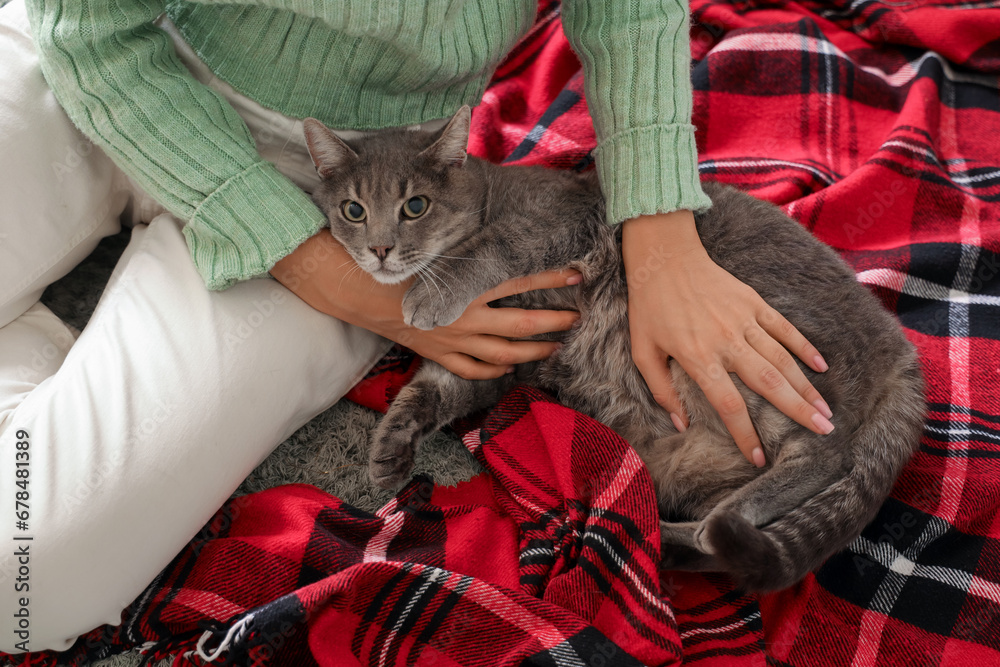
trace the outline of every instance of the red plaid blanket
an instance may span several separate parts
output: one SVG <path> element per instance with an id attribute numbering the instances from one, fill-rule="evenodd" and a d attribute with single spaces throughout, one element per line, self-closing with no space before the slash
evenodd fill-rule
<path id="1" fill-rule="evenodd" d="M 726 577 L 659 572 L 657 520 L 650 480 L 627 445 L 603 427 L 532 390 L 516 390 L 485 418 L 459 426 L 465 441 L 489 472 L 453 490 L 419 478 L 374 516 L 306 486 L 283 487 L 231 501 L 125 613 L 121 627 L 97 629 L 64 655 L 34 654 L 20 664 L 82 664 L 134 646 L 144 646 L 148 659 L 177 654 L 176 664 L 303 665 L 617 665 L 699 663 L 705 665 L 1000 665 L 1000 277 L 1000 14 L 996 0 L 876 2 L 731 2 L 696 0 L 692 4 L 695 110 L 703 178 L 729 182 L 780 205 L 854 264 L 860 277 L 900 318 L 923 357 L 930 411 L 922 444 L 877 518 L 854 544 L 796 587 L 766 596 L 741 596 Z M 557 4 L 542 2 L 535 30 L 502 66 L 475 115 L 471 151 L 492 160 L 582 169 L 595 141 L 584 103 L 578 63 L 560 33 Z M 398 350 L 351 394 L 357 400 L 382 409 L 413 368 L 414 359 Z"/>

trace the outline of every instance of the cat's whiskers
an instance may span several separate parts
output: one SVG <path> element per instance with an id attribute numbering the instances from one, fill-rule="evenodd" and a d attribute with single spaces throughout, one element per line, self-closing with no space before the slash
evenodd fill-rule
<path id="1" fill-rule="evenodd" d="M 338 292 L 342 288 L 344 280 L 349 276 L 353 274 L 357 270 L 361 270 L 361 268 L 353 258 L 354 257 L 350 257 L 337 267 L 338 271 L 342 269 L 346 266 L 353 263 L 354 265 L 349 271 L 342 276 L 341 282 L 338 286 Z"/>
<path id="2" fill-rule="evenodd" d="M 435 265 L 431 262 L 427 262 L 426 267 L 428 272 L 432 274 L 446 286 L 454 297 L 455 293 L 451 286 L 450 282 L 448 280 L 444 280 L 436 271 L 444 271 L 450 279 L 456 279 L 454 274 L 446 265 L 440 264 Z"/>
<path id="3" fill-rule="evenodd" d="M 436 282 L 432 278 L 429 283 L 427 279 L 431 275 L 425 273 L 424 269 L 418 267 L 416 271 L 415 275 L 419 278 L 426 284 L 433 286 L 438 293 L 443 304 L 445 300 L 441 291 L 438 287 Z"/>
<path id="4" fill-rule="evenodd" d="M 352 275 L 354 272 L 363 270 L 359 267 L 361 266 L 354 262 L 354 266 L 346 273 L 342 276 L 342 280 L 338 286 L 338 292 L 342 289 L 343 283 L 347 277 Z M 353 260 L 349 260 L 348 262 L 344 262 L 339 268 L 341 268 Z"/>
<path id="5" fill-rule="evenodd" d="M 421 272 L 433 281 L 436 287 L 439 285 L 443 285 L 447 289 L 454 294 L 454 292 L 449 285 L 436 274 L 428 268 L 424 268 Z M 443 303 L 447 302 L 440 288 L 437 289 Z"/>
<path id="6" fill-rule="evenodd" d="M 420 263 L 420 267 L 426 268 L 429 272 L 433 273 L 434 277 L 442 281 L 454 295 L 454 290 L 451 289 L 450 283 L 446 280 L 442 280 L 442 276 L 430 269 L 433 264 L 432 262 Z M 447 266 L 439 264 L 435 268 L 436 271 L 443 271 L 447 274 L 448 278 L 455 279 L 455 275 Z"/>
<path id="7" fill-rule="evenodd" d="M 439 293 L 443 304 L 446 302 L 442 292 L 437 285 L 442 284 L 455 296 L 454 290 L 452 289 L 447 280 L 445 280 L 431 269 L 431 262 L 417 264 L 417 272 L 422 276 L 429 278 Z"/>
<path id="8" fill-rule="evenodd" d="M 431 273 L 433 273 L 433 277 L 441 281 L 441 276 L 429 270 L 435 259 L 426 260 L 428 259 L 420 260 L 411 263 L 411 259 L 416 255 L 421 254 L 429 254 L 414 250 L 398 260 L 402 264 L 407 265 L 411 265 L 414 272 L 418 272 L 422 270 L 426 270 Z M 440 265 L 437 268 L 445 271 L 450 278 L 454 278 L 453 273 L 444 266 Z M 447 281 L 443 281 L 450 291 L 454 294 Z"/>
<path id="9" fill-rule="evenodd" d="M 487 258 L 464 257 L 452 256 L 434 253 L 432 253 L 425 251 L 414 251 L 414 253 L 425 255 L 430 257 L 439 258 L 456 259 L 474 261 L 486 261 Z M 488 258 L 492 261 L 497 261 L 493 258 Z"/>

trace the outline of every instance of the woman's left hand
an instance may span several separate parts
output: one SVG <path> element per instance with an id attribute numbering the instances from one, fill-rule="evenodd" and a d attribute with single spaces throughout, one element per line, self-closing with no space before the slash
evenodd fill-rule
<path id="1" fill-rule="evenodd" d="M 657 403 L 669 411 L 680 431 L 687 427 L 687 419 L 671 379 L 668 361 L 672 357 L 697 382 L 724 422 L 744 456 L 758 467 L 765 464 L 760 442 L 743 399 L 730 376 L 730 372 L 796 422 L 820 435 L 832 431 L 829 407 L 795 363 L 789 350 L 816 372 L 826 371 L 826 365 L 816 348 L 780 314 L 764 302 L 756 292 L 713 262 L 702 246 L 691 211 L 683 211 L 639 217 L 624 222 L 622 248 L 628 285 L 630 333 L 633 359 Z"/>

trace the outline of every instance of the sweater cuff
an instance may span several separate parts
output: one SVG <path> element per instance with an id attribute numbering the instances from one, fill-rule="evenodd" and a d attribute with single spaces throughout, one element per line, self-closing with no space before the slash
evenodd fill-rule
<path id="1" fill-rule="evenodd" d="M 264 275 L 280 260 L 317 232 L 326 222 L 324 215 L 312 202 L 308 195 L 279 173 L 269 162 L 259 162 L 228 180 L 203 201 L 183 230 L 194 264 L 209 289 L 217 290 L 224 289 L 239 281 Z"/>
<path id="2" fill-rule="evenodd" d="M 602 142 L 595 151 L 596 166 L 606 199 L 607 221 L 613 225 L 641 215 L 665 213 L 680 209 L 697 210 L 711 207 L 711 201 L 702 190 L 698 174 L 698 161 L 693 124 L 674 124 L 636 128 L 617 134 Z"/>

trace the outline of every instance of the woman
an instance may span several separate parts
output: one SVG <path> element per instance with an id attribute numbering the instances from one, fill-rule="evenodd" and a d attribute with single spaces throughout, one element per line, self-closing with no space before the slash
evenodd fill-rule
<path id="1" fill-rule="evenodd" d="M 352 267 L 344 250 L 319 230 L 324 219 L 305 193 L 317 183 L 297 120 L 310 115 L 347 132 L 413 125 L 434 128 L 464 103 L 476 105 L 495 66 L 534 21 L 533 0 L 391 3 L 278 0 L 222 4 L 144 0 L 20 0 L 0 10 L 0 48 L 6 83 L 0 96 L 3 169 L 0 286 L 0 460 L 11 473 L 0 481 L 0 515 L 10 518 L 19 555 L 3 560 L 0 614 L 28 619 L 0 638 L 0 651 L 66 649 L 78 635 L 102 623 L 119 624 L 121 611 L 189 540 L 251 469 L 296 428 L 343 396 L 395 339 L 466 377 L 485 378 L 551 353 L 553 344 L 506 340 L 571 327 L 574 313 L 487 309 L 485 301 L 504 293 L 559 286 L 574 280 L 571 272 L 554 272 L 511 283 L 476 303 L 455 324 L 425 333 L 402 325 L 400 302 L 406 286 L 378 286 Z M 629 277 L 633 356 L 654 395 L 682 429 L 686 423 L 664 362 L 673 356 L 700 382 L 750 461 L 764 465 L 753 426 L 727 372 L 732 371 L 805 427 L 828 432 L 828 409 L 784 348 L 818 371 L 825 367 L 816 350 L 753 292 L 710 262 L 698 239 L 691 210 L 711 204 L 700 189 L 690 108 L 686 8 L 679 4 L 575 0 L 563 6 L 564 29 L 584 63 L 588 101 L 598 135 L 597 165 L 608 202 L 609 223 L 623 222 L 623 252 Z M 80 338 L 37 301 L 43 289 L 88 255 L 101 237 L 117 232 L 120 219 L 137 226 L 97 311 Z"/>

